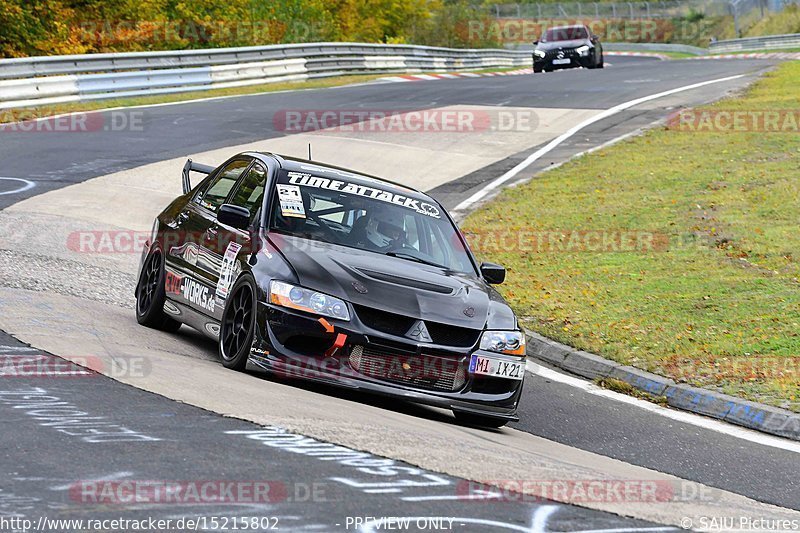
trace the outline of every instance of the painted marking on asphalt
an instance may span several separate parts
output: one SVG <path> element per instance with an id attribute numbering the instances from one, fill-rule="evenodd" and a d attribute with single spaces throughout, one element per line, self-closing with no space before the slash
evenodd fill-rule
<path id="1" fill-rule="evenodd" d="M 678 93 L 714 84 L 741 78 L 746 75 L 741 74 L 697 83 L 661 92 L 621 103 L 585 120 L 571 128 L 551 141 L 546 145 L 529 156 L 514 167 L 483 187 L 478 191 L 455 207 L 454 212 L 464 211 L 513 178 L 532 164 L 581 130 L 594 123 L 612 116 L 637 105 L 653 100 Z"/>
<path id="2" fill-rule="evenodd" d="M 400 498 L 404 501 L 414 502 L 431 501 L 455 501 L 499 499 L 505 497 L 498 492 L 480 490 L 476 490 L 469 494 L 434 495 L 426 496 L 408 496 Z"/>
<path id="3" fill-rule="evenodd" d="M 545 532 L 547 529 L 547 525 L 550 517 L 558 510 L 558 506 L 546 505 L 535 510 L 532 517 L 531 531 L 540 532 Z"/>
<path id="4" fill-rule="evenodd" d="M 88 483 L 96 482 L 95 483 L 114 481 L 117 481 L 134 475 L 133 472 L 125 471 L 121 471 L 105 476 L 90 480 L 83 480 L 83 482 Z M 50 490 L 55 491 L 66 491 L 72 489 L 75 485 L 75 480 L 67 484 L 50 487 Z"/>
<path id="5" fill-rule="evenodd" d="M 11 346 L 7 345 L 2 345 L 0 348 L 0 354 L 11 354 L 13 355 L 21 353 L 40 352 L 36 348 L 28 347 Z"/>
<path id="6" fill-rule="evenodd" d="M 70 436 L 77 437 L 84 442 L 91 443 L 124 442 L 152 442 L 161 440 L 112 422 L 107 416 L 91 416 L 88 411 L 82 411 L 77 405 L 63 400 L 46 389 L 34 387 L 29 389 L 0 390 L 0 403 L 11 409 L 19 409 L 24 414 L 34 420 L 38 425 Z"/>
<path id="7" fill-rule="evenodd" d="M 800 443 L 768 435 L 720 421 L 687 412 L 671 409 L 643 400 L 602 388 L 588 381 L 561 373 L 539 365 L 529 360 L 526 366 L 527 371 L 540 377 L 580 389 L 589 394 L 629 404 L 658 415 L 677 421 L 755 443 L 796 453 L 800 453 Z"/>
<path id="8" fill-rule="evenodd" d="M 35 182 L 28 180 L 20 178 L 6 177 L 0 177 L 0 181 L 10 181 L 23 183 L 15 189 L 8 191 L 0 191 L 0 196 L 4 195 L 8 195 L 20 193 L 28 190 L 36 186 Z"/>

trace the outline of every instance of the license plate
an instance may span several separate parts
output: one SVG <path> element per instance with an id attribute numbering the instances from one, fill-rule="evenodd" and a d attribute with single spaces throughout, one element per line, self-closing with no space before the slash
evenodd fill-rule
<path id="1" fill-rule="evenodd" d="M 571 60 L 568 58 L 564 58 L 562 59 L 555 59 L 551 62 L 555 65 L 568 64 L 569 64 Z"/>
<path id="2" fill-rule="evenodd" d="M 483 375 L 508 379 L 521 380 L 524 378 L 525 364 L 524 360 L 519 362 L 509 361 L 502 359 L 473 354 L 470 361 L 469 372 L 475 375 Z"/>

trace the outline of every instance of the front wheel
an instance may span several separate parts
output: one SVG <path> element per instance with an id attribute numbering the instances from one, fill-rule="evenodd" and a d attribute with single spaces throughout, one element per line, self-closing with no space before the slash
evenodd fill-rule
<path id="1" fill-rule="evenodd" d="M 256 294 L 255 283 L 249 275 L 244 275 L 233 286 L 228 296 L 221 323 L 219 343 L 219 351 L 223 366 L 239 371 L 244 370 L 246 366 L 254 338 L 256 321 Z"/>
<path id="2" fill-rule="evenodd" d="M 469 413 L 454 411 L 454 413 L 456 420 L 465 425 L 489 428 L 499 428 L 505 426 L 509 420 L 505 419 Z"/>
<path id="3" fill-rule="evenodd" d="M 164 281 L 165 273 L 163 254 L 158 248 L 154 248 L 147 257 L 142 270 L 136 292 L 136 314 L 137 322 L 144 326 L 169 332 L 176 332 L 182 324 L 168 316 L 163 309 L 166 298 Z"/>

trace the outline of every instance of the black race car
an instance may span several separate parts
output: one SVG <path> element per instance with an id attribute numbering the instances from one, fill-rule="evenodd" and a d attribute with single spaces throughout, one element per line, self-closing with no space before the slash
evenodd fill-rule
<path id="1" fill-rule="evenodd" d="M 451 409 L 467 424 L 497 427 L 515 419 L 525 371 L 525 337 L 512 310 L 490 285 L 503 282 L 506 270 L 491 263 L 478 264 L 448 213 L 431 197 L 398 184 L 332 166 L 265 153 L 241 153 L 215 169 L 188 160 L 183 173 L 183 193 L 158 216 L 142 256 L 136 291 L 136 317 L 140 324 L 173 332 L 184 323 L 217 340 L 223 366 L 238 370 L 262 370 L 294 378 L 307 378 Z M 191 170 L 208 174 L 196 187 L 189 184 Z"/>
<path id="2" fill-rule="evenodd" d="M 586 26 L 582 25 L 555 27 L 548 29 L 539 41 L 534 42 L 535 48 L 533 54 L 533 73 L 547 72 L 557 69 L 578 67 L 591 68 L 604 68 L 603 49 L 598 37 L 592 34 Z"/>

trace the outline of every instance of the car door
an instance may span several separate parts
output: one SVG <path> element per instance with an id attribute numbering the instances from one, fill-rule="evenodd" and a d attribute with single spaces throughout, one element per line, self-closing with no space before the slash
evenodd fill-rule
<path id="1" fill-rule="evenodd" d="M 220 168 L 187 204 L 186 209 L 178 216 L 182 220 L 175 245 L 171 245 L 166 251 L 167 264 L 166 283 L 166 291 L 169 298 L 205 314 L 214 314 L 214 292 L 222 260 L 218 235 L 219 231 L 216 216 L 217 210 L 225 202 L 238 180 L 246 171 L 253 160 L 248 157 L 237 157 Z"/>
<path id="2" fill-rule="evenodd" d="M 250 213 L 250 219 L 248 229 L 240 229 L 229 226 L 217 221 L 217 237 L 221 262 L 218 269 L 215 273 L 215 294 L 222 302 L 227 298 L 228 292 L 240 273 L 236 259 L 243 253 L 248 253 L 251 248 L 251 229 L 255 229 L 261 216 L 261 211 L 264 201 L 267 177 L 267 169 L 261 162 L 255 162 L 239 180 L 234 186 L 225 203 L 248 209 Z M 219 305 L 214 314 L 216 318 L 221 319 L 221 315 L 224 305 Z"/>

